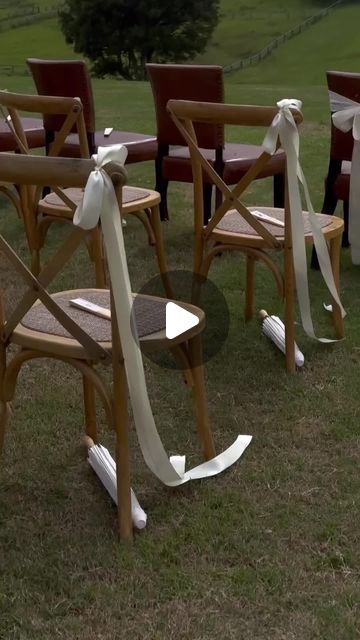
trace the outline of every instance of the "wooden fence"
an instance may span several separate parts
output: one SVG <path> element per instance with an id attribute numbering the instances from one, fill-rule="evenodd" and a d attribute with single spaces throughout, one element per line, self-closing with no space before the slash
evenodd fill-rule
<path id="1" fill-rule="evenodd" d="M 281 45 L 295 36 L 300 34 L 311 26 L 331 13 L 336 7 L 344 2 L 344 0 L 337 0 L 329 6 L 311 16 L 298 25 L 272 40 L 268 45 L 258 52 L 246 58 L 241 59 L 225 67 L 224 68 L 224 73 L 230 73 L 234 71 L 240 70 L 250 66 L 255 65 L 269 56 L 276 49 Z"/>

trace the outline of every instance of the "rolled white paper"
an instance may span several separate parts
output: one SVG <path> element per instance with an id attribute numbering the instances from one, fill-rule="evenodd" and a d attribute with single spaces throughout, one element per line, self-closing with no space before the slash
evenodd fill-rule
<path id="1" fill-rule="evenodd" d="M 269 316 L 265 311 L 261 311 L 259 316 L 263 319 L 262 326 L 263 334 L 270 338 L 279 349 L 285 354 L 285 326 L 279 317 L 275 316 Z M 297 346 L 296 342 L 294 342 L 295 364 L 299 367 L 303 366 L 304 362 L 304 356 Z"/>
<path id="2" fill-rule="evenodd" d="M 115 504 L 117 504 L 117 493 L 116 470 L 116 465 L 114 460 L 107 449 L 101 445 L 94 445 L 88 449 L 88 462 L 95 472 L 108 492 Z M 141 529 L 145 528 L 147 521 L 147 515 L 141 507 L 136 496 L 134 491 L 131 488 L 131 503 L 132 521 L 135 528 Z"/>

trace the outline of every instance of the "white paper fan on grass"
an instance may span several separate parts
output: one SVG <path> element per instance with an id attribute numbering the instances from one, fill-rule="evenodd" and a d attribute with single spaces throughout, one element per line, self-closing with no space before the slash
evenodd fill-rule
<path id="1" fill-rule="evenodd" d="M 272 315 L 270 316 L 265 310 L 261 310 L 259 314 L 262 321 L 262 330 L 264 335 L 266 335 L 285 355 L 285 326 L 279 317 Z M 301 367 L 304 363 L 304 356 L 297 346 L 296 342 L 294 342 L 295 360 L 296 366 Z"/>
<path id="2" fill-rule="evenodd" d="M 116 464 L 114 460 L 107 449 L 101 445 L 95 444 L 89 437 L 85 437 L 85 443 L 88 448 L 88 462 L 93 469 L 108 492 L 115 504 L 117 504 Z M 145 528 L 147 521 L 147 515 L 141 507 L 133 490 L 131 488 L 131 507 L 133 526 L 138 529 Z"/>

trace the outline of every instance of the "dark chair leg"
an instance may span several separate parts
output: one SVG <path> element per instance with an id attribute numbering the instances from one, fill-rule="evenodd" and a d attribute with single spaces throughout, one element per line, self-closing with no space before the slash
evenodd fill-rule
<path id="1" fill-rule="evenodd" d="M 349 237 L 349 201 L 344 201 L 343 204 L 344 229 L 342 239 L 342 247 L 346 248 L 350 246 Z"/>
<path id="2" fill-rule="evenodd" d="M 274 175 L 273 180 L 273 200 L 275 208 L 284 208 L 285 181 L 285 176 L 282 172 L 281 174 Z"/>
<path id="3" fill-rule="evenodd" d="M 337 206 L 338 200 L 334 194 L 332 188 L 331 190 L 327 187 L 325 187 L 325 193 L 324 200 L 321 212 L 328 215 L 333 215 L 335 211 Z"/>
<path id="4" fill-rule="evenodd" d="M 160 214 L 160 218 L 163 222 L 169 219 L 167 203 L 167 198 L 168 180 L 165 180 L 162 175 L 162 157 L 160 157 L 155 160 L 155 171 L 156 181 L 155 190 L 160 193 L 161 201 L 159 206 Z"/>
<path id="5" fill-rule="evenodd" d="M 341 171 L 341 161 L 330 159 L 328 174 L 325 181 L 325 192 L 323 204 L 321 212 L 328 215 L 333 215 L 336 209 L 337 204 L 338 200 L 335 195 L 334 190 L 335 182 L 337 177 Z M 311 268 L 315 270 L 319 270 L 319 264 L 316 252 L 315 247 L 313 247 L 311 259 Z"/>
<path id="6" fill-rule="evenodd" d="M 207 225 L 208 222 L 211 217 L 211 213 L 212 191 L 212 187 L 213 185 L 209 183 L 204 183 L 203 186 L 203 192 L 204 214 L 204 225 Z"/>
<path id="7" fill-rule="evenodd" d="M 329 215 L 333 215 L 336 209 L 337 203 L 338 201 L 333 192 L 333 188 L 329 188 L 326 180 L 325 187 L 325 193 L 324 200 L 322 208 L 322 213 Z M 319 270 L 319 264 L 315 248 L 314 246 L 312 250 L 311 263 L 311 268 L 315 270 Z M 344 212 L 344 220 L 345 218 L 345 210 Z M 348 228 L 345 226 L 346 232 Z M 345 230 L 344 233 L 345 236 Z"/>
<path id="8" fill-rule="evenodd" d="M 321 269 L 320 268 L 316 251 L 314 246 L 313 246 L 311 258 L 311 269 L 317 270 Z"/>
<path id="9" fill-rule="evenodd" d="M 223 195 L 221 190 L 216 187 L 215 190 L 215 208 L 217 209 L 222 203 L 223 199 Z"/>

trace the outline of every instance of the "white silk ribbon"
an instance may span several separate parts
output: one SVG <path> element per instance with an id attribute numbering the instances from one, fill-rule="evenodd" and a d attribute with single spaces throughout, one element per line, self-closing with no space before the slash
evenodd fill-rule
<path id="1" fill-rule="evenodd" d="M 354 142 L 351 164 L 350 189 L 349 198 L 349 238 L 351 255 L 353 264 L 360 265 L 360 104 L 350 99 L 330 91 L 330 103 L 331 111 L 335 111 L 332 115 L 332 120 L 335 127 L 345 133 L 352 131 Z"/>
<path id="2" fill-rule="evenodd" d="M 74 216 L 74 223 L 85 229 L 91 228 L 101 221 L 113 293 L 130 397 L 138 439 L 145 462 L 153 473 L 167 486 L 178 486 L 191 480 L 213 476 L 226 469 L 239 459 L 253 438 L 247 435 L 239 435 L 231 446 L 214 458 L 197 466 L 185 473 L 185 457 L 174 456 L 170 461 L 162 443 L 155 424 L 148 395 L 142 359 L 136 327 L 132 321 L 132 297 L 120 215 L 115 193 L 111 179 L 104 169 L 105 165 L 110 161 L 125 162 L 127 151 L 123 145 L 114 145 L 110 147 L 99 147 L 97 155 L 92 156 L 96 166 L 89 176 L 82 203 L 78 207 Z"/>
<path id="3" fill-rule="evenodd" d="M 328 91 L 329 97 L 330 107 L 331 113 L 344 110 L 353 107 L 358 107 L 359 103 L 336 92 L 330 90 Z"/>
<path id="4" fill-rule="evenodd" d="M 309 337 L 327 343 L 336 341 L 328 338 L 318 338 L 315 334 L 311 313 L 310 299 L 308 282 L 305 234 L 299 185 L 299 181 L 302 183 L 315 247 L 317 252 L 320 268 L 325 282 L 333 298 L 339 306 L 343 317 L 346 315 L 342 306 L 334 280 L 327 243 L 322 232 L 317 215 L 313 208 L 306 180 L 299 162 L 299 133 L 291 109 L 301 110 L 302 102 L 295 99 L 285 99 L 276 103 L 279 109 L 263 141 L 263 148 L 272 155 L 276 152 L 278 139 L 286 155 L 288 188 L 291 224 L 294 270 L 298 301 L 303 328 Z"/>

